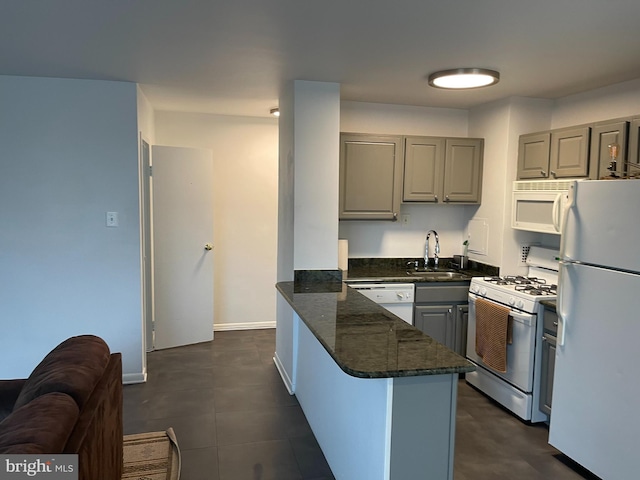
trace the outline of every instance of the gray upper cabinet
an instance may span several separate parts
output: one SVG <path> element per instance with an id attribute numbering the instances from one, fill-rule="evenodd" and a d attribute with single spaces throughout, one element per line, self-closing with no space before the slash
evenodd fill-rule
<path id="1" fill-rule="evenodd" d="M 591 130 L 590 165 L 590 178 L 597 179 L 610 176 L 611 172 L 610 167 L 611 160 L 609 146 L 614 143 L 619 145 L 619 149 L 615 171 L 619 174 L 624 173 L 624 163 L 627 156 L 626 145 L 627 147 L 627 133 L 629 126 L 629 122 L 622 120 L 595 124 Z"/>
<path id="2" fill-rule="evenodd" d="M 551 132 L 550 168 L 549 170 L 550 178 L 584 178 L 589 177 L 589 152 L 590 126 L 582 126 L 555 130 Z"/>
<path id="3" fill-rule="evenodd" d="M 442 197 L 442 182 L 444 171 L 445 139 L 438 137 L 406 137 L 405 144 L 404 187 L 403 200 L 415 202 L 438 202 Z"/>
<path id="4" fill-rule="evenodd" d="M 392 136 L 342 133 L 340 139 L 339 220 L 396 220 L 399 214 L 402 197 L 403 167 L 403 142 L 401 136 Z"/>
<path id="5" fill-rule="evenodd" d="M 404 186 L 403 200 L 407 202 L 456 203 L 479 203 L 481 198 L 483 150 L 483 139 L 427 137 L 406 137 L 405 142 Z"/>
<path id="6" fill-rule="evenodd" d="M 479 203 L 481 197 L 483 150 L 484 139 L 457 139 L 446 139 L 446 146 L 444 176 L 444 201 L 455 203 Z"/>
<path id="7" fill-rule="evenodd" d="M 518 164 L 518 180 L 535 179 L 546 179 L 549 175 L 550 149 L 550 144 L 551 132 L 539 133 L 521 135 L 519 139 Z"/>
<path id="8" fill-rule="evenodd" d="M 630 175 L 640 175 L 640 117 L 631 118 L 629 130 L 629 137 L 627 161 L 628 162 L 626 171 Z"/>

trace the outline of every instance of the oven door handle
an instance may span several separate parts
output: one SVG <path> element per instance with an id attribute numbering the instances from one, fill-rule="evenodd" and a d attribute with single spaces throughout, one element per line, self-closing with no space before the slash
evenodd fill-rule
<path id="1" fill-rule="evenodd" d="M 513 320 L 524 324 L 528 326 L 532 326 L 533 322 L 533 315 L 526 313 L 519 312 L 512 310 L 511 309 L 511 313 L 509 315 Z"/>
<path id="2" fill-rule="evenodd" d="M 509 315 L 513 320 L 528 326 L 532 326 L 533 324 L 534 315 L 527 313 L 511 309 Z M 475 303 L 476 298 L 470 294 L 468 299 L 470 303 Z M 483 299 L 495 304 L 498 304 L 495 302 L 493 302 L 489 299 Z"/>

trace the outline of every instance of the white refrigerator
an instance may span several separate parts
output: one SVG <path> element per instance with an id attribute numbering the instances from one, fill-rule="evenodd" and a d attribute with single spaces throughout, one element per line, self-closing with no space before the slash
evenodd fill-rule
<path id="1" fill-rule="evenodd" d="M 640 452 L 640 317 L 640 180 L 585 180 L 572 182 L 565 211 L 560 253 L 559 289 L 557 302 L 558 332 L 549 437 L 549 443 L 596 475 L 607 480 L 626 480 L 637 477 Z"/>

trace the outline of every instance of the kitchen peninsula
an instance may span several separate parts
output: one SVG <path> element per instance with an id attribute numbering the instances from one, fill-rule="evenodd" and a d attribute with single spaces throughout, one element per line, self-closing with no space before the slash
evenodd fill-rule
<path id="1" fill-rule="evenodd" d="M 288 388 L 295 394 L 336 478 L 342 480 L 365 478 L 373 480 L 436 478 L 453 479 L 454 440 L 458 374 L 471 371 L 475 368 L 466 360 L 336 279 L 329 282 L 282 282 L 277 284 L 280 306 L 291 309 L 291 325 L 278 325 L 275 362 Z"/>

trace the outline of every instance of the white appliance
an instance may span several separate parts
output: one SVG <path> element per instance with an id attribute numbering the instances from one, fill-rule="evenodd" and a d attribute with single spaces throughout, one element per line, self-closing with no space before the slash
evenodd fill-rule
<path id="1" fill-rule="evenodd" d="M 640 430 L 638 407 L 640 388 L 638 341 L 640 333 L 640 227 L 638 212 L 640 205 L 640 180 L 584 180 L 571 184 L 562 237 L 558 306 L 558 332 L 549 443 L 601 478 L 609 480 L 625 480 L 637 477 L 638 437 Z"/>
<path id="2" fill-rule="evenodd" d="M 562 214 L 567 197 L 567 193 L 572 181 L 545 180 L 541 181 L 536 180 L 532 181 L 513 181 L 512 204 L 512 213 L 511 226 L 515 229 L 545 233 L 560 234 L 561 230 Z"/>
<path id="3" fill-rule="evenodd" d="M 414 283 L 353 283 L 349 282 L 348 286 L 355 289 L 362 294 L 411 325 L 413 325 Z"/>
<path id="4" fill-rule="evenodd" d="M 535 246 L 530 248 L 526 261 L 529 266 L 528 276 L 479 277 L 472 278 L 469 293 L 469 312 L 466 357 L 477 366 L 475 371 L 466 374 L 466 381 L 510 410 L 524 420 L 535 422 L 548 421 L 548 416 L 539 409 L 540 384 L 544 306 L 539 302 L 544 299 L 551 300 L 556 299 L 558 260 L 559 251 Z M 484 362 L 476 352 L 476 302 L 478 298 L 509 308 L 512 325 L 512 343 L 507 345 L 507 368 L 505 373 L 494 370 Z"/>

